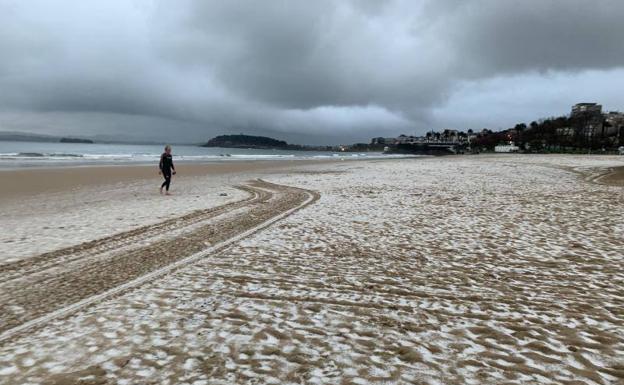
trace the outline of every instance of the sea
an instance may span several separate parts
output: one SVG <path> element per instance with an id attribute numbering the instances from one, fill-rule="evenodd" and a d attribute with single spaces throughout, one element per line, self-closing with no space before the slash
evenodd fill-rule
<path id="1" fill-rule="evenodd" d="M 0 141 L 0 168 L 5 169 L 28 167 L 48 167 L 127 164 L 151 164 L 158 162 L 163 150 L 163 145 L 141 144 L 61 143 L 47 142 L 32 142 Z M 172 145 L 172 151 L 175 162 L 228 162 L 258 160 L 350 159 L 388 158 L 397 156 L 371 152 L 361 153 L 345 152 L 299 151 L 256 149 L 220 148 L 210 148 L 191 145 Z"/>

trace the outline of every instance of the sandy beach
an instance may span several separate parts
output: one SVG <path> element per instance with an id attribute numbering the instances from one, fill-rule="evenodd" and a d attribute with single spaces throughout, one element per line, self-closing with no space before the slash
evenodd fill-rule
<path id="1" fill-rule="evenodd" d="M 0 178 L 8 181 L 0 193 L 0 210 L 3 214 L 3 231 L 0 235 L 1 254 L 0 263 L 46 252 L 177 217 L 195 210 L 206 209 L 242 199 L 245 194 L 233 186 L 275 171 L 328 163 L 322 160 L 308 161 L 276 161 L 232 162 L 200 164 L 178 164 L 179 173 L 174 177 L 172 195 L 165 200 L 156 192 L 163 180 L 155 166 L 116 166 L 76 167 L 0 170 Z"/>
<path id="2" fill-rule="evenodd" d="M 560 384 L 591 385 L 622 384 L 624 375 L 624 156 L 507 155 L 327 162 L 285 161 L 179 166 L 180 176 L 173 180 L 173 197 L 158 195 L 159 177 L 153 168 L 121 166 L 2 171 L 0 176 L 11 181 L 0 199 L 3 231 L 0 235 L 0 384 Z"/>
<path id="3" fill-rule="evenodd" d="M 0 177 L 8 181 L 0 191 L 0 200 L 15 198 L 21 199 L 27 196 L 60 192 L 73 190 L 78 188 L 133 183 L 137 181 L 149 180 L 155 185 L 160 178 L 157 166 L 137 165 L 122 165 L 118 166 L 87 166 L 44 168 L 23 168 L 0 170 Z M 249 173 L 262 173 L 268 170 L 289 168 L 312 163 L 323 163 L 327 161 L 317 160 L 313 161 L 297 160 L 279 161 L 238 161 L 206 163 L 202 164 L 192 163 L 182 163 L 177 166 L 181 171 L 177 178 L 211 177 Z"/>

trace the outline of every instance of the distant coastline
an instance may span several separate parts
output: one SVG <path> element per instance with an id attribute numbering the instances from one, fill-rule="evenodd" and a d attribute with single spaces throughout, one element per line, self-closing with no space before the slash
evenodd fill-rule
<path id="1" fill-rule="evenodd" d="M 241 134 L 239 135 L 221 135 L 213 138 L 201 146 L 206 147 L 235 148 L 271 149 L 279 149 L 281 150 L 288 149 L 289 146 L 287 142 L 267 137 L 246 135 Z"/>
<path id="2" fill-rule="evenodd" d="M 351 147 L 343 146 L 322 146 L 304 145 L 290 144 L 285 141 L 263 136 L 257 136 L 241 134 L 235 135 L 220 135 L 211 139 L 206 143 L 201 145 L 201 147 L 235 148 L 240 149 L 276 150 L 297 151 L 308 151 L 351 152 Z M 362 147 L 354 147 L 354 151 L 363 152 L 372 151 L 367 144 Z"/>
<path id="3" fill-rule="evenodd" d="M 59 140 L 60 143 L 77 143 L 88 144 L 92 144 L 95 142 L 94 141 L 89 139 L 69 138 L 64 137 Z"/>

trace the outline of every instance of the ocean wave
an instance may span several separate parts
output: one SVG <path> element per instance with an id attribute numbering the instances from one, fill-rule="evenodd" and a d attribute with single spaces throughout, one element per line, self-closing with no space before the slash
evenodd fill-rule
<path id="1" fill-rule="evenodd" d="M 75 158 L 81 158 L 84 156 L 81 154 L 63 153 L 51 153 L 53 154 L 49 154 L 46 156 L 54 157 L 58 157 Z"/>
<path id="2" fill-rule="evenodd" d="M 0 159 L 8 159 L 31 158 L 35 158 L 39 159 L 46 158 L 80 158 L 84 156 L 80 154 L 66 153 L 51 153 L 29 152 L 20 152 L 18 153 L 0 153 Z"/>
<path id="3" fill-rule="evenodd" d="M 272 159 L 289 158 L 293 158 L 297 157 L 297 155 L 291 154 L 232 154 L 231 156 L 232 158 L 247 159 Z M 225 155 L 228 156 L 228 154 Z"/>
<path id="4" fill-rule="evenodd" d="M 84 154 L 83 157 L 87 159 L 92 159 L 96 160 L 101 159 L 105 160 L 108 159 L 112 160 L 119 159 L 131 159 L 137 157 L 133 154 Z"/>
<path id="5" fill-rule="evenodd" d="M 148 164 L 157 163 L 160 157 L 160 153 L 150 152 L 151 148 L 145 152 L 142 148 L 137 151 L 132 150 L 127 152 L 108 152 L 104 151 L 95 153 L 83 152 L 85 153 L 66 152 L 61 149 L 57 151 L 42 151 L 38 149 L 33 151 L 0 152 L 0 167 L 31 166 L 83 165 L 98 164 Z M 229 162 L 254 161 L 323 160 L 368 159 L 398 157 L 405 157 L 405 155 L 388 155 L 380 153 L 311 152 L 289 153 L 238 153 L 234 150 L 233 153 L 220 152 L 209 154 L 174 154 L 174 161 L 179 161 L 184 163 L 203 162 Z"/>

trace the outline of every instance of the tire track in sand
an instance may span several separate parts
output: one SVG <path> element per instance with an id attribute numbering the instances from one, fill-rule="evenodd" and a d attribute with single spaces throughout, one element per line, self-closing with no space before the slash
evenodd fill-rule
<path id="1" fill-rule="evenodd" d="M 1 286 L 15 279 L 22 279 L 36 273 L 44 272 L 55 267 L 88 257 L 99 257 L 105 253 L 118 251 L 126 247 L 131 247 L 142 242 L 167 233 L 173 229 L 179 230 L 210 219 L 236 209 L 247 206 L 251 203 L 262 201 L 268 198 L 268 192 L 244 186 L 236 186 L 234 187 L 250 194 L 248 198 L 216 207 L 194 211 L 185 215 L 154 224 L 142 226 L 135 229 L 53 251 L 44 253 L 39 255 L 0 265 Z"/>
<path id="2" fill-rule="evenodd" d="M 243 207 L 229 215 L 217 216 L 209 223 L 173 239 L 161 239 L 142 247 L 117 253 L 109 253 L 102 259 L 85 258 L 83 263 L 73 263 L 70 268 L 54 274 L 38 275 L 36 269 L 22 279 L 12 281 L 0 287 L 0 344 L 24 331 L 41 325 L 53 319 L 65 316 L 79 309 L 136 286 L 204 257 L 264 228 L 317 200 L 320 196 L 316 192 L 257 180 L 249 183 L 246 187 L 257 195 Z M 4 282 L 4 272 L 0 266 L 0 281 Z M 34 281 L 28 278 L 36 274 Z M 103 246 L 107 243 L 94 241 Z M 120 239 L 126 239 L 120 234 Z"/>

